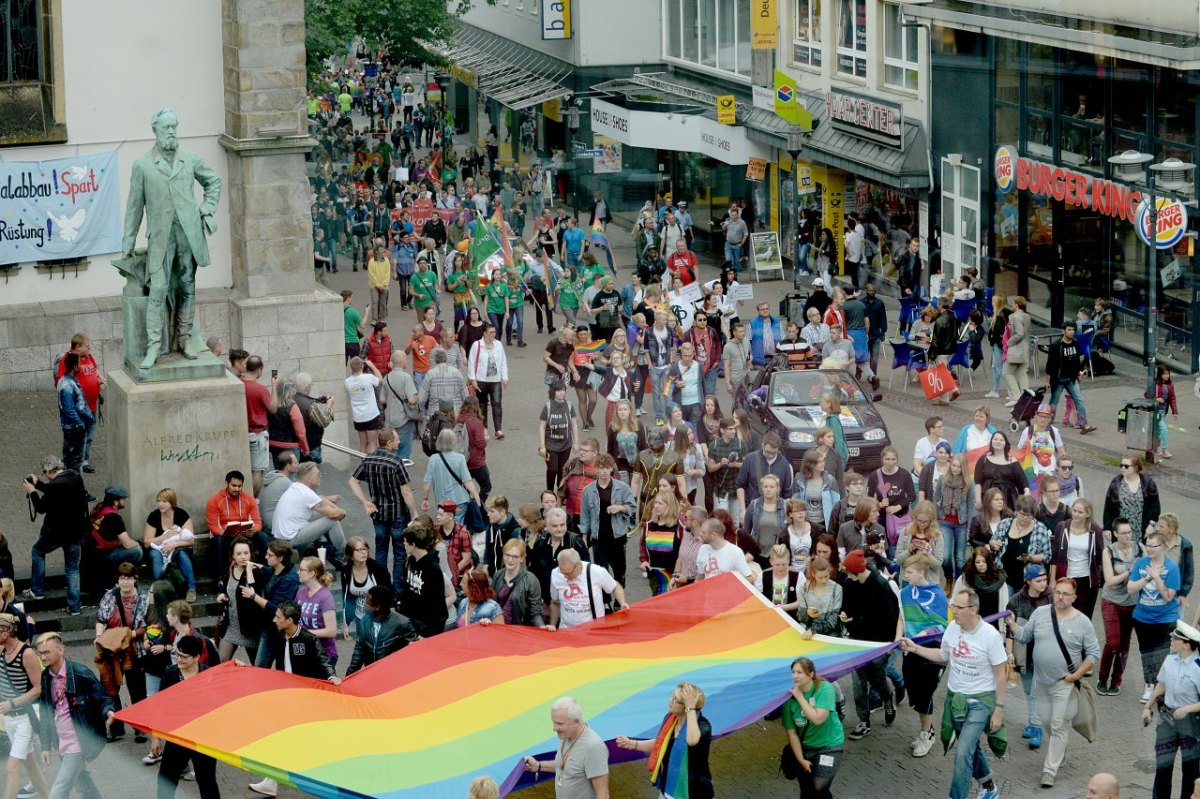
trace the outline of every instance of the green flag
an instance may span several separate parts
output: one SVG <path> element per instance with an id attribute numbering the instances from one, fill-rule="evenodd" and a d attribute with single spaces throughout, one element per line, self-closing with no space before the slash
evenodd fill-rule
<path id="1" fill-rule="evenodd" d="M 477 269 L 490 258 L 503 250 L 498 235 L 481 215 L 477 215 L 475 229 L 471 242 L 470 249 L 471 263 L 473 268 Z"/>

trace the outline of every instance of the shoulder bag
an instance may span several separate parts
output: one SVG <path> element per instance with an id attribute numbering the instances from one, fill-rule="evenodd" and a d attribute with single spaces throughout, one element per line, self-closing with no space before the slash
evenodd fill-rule
<path id="1" fill-rule="evenodd" d="M 476 499 L 468 497 L 463 523 L 467 530 L 473 534 L 480 533 L 487 529 L 487 519 Z M 466 491 L 465 484 L 449 465 L 443 453 L 439 452 L 438 455 L 449 474 Z"/>
<path id="2" fill-rule="evenodd" d="M 1098 735 L 1097 696 L 1094 683 L 1084 675 L 1074 683 L 1077 690 L 1077 708 L 1072 724 L 1075 730 L 1091 744 Z M 1068 651 L 1060 632 L 1057 614 L 1052 607 L 1050 611 L 1055 638 L 1070 672 L 1074 672 L 1077 668 Z M 1084 653 L 1081 648 L 1081 658 Z"/>

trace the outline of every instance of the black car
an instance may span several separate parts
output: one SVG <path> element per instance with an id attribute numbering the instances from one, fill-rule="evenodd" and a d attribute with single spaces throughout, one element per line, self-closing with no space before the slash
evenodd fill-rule
<path id="1" fill-rule="evenodd" d="M 777 357 L 764 368 L 745 390 L 742 406 L 748 409 L 755 429 L 762 434 L 773 429 L 780 437 L 785 455 L 798 472 L 805 453 L 815 445 L 815 431 L 823 425 L 826 414 L 821 409 L 821 397 L 830 392 L 839 399 L 842 408 L 840 419 L 850 453 L 847 467 L 865 475 L 881 466 L 881 450 L 890 445 L 890 437 L 884 421 L 868 394 L 852 373 L 843 369 L 791 368 L 787 357 Z"/>

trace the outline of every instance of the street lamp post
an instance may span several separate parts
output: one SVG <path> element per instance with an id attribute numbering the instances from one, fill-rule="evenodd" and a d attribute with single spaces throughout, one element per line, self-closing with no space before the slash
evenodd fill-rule
<path id="1" fill-rule="evenodd" d="M 1159 278 L 1158 263 L 1158 209 L 1159 189 L 1169 189 L 1161 196 L 1173 199 L 1172 193 L 1191 193 L 1193 186 L 1191 175 L 1196 166 L 1171 157 L 1158 164 L 1150 164 L 1148 176 L 1144 168 L 1153 160 L 1153 155 L 1127 150 L 1108 159 L 1114 168 L 1114 176 L 1132 183 L 1139 189 L 1145 188 L 1147 222 L 1140 232 L 1142 238 L 1148 245 L 1147 278 L 1147 297 L 1143 347 L 1146 366 L 1146 391 L 1149 398 L 1154 399 L 1157 362 L 1157 286 Z M 1139 212 L 1133 222 L 1140 227 L 1143 223 Z M 1146 180 L 1146 186 L 1140 185 L 1140 180 Z"/>
<path id="2" fill-rule="evenodd" d="M 799 278 L 795 276 L 807 266 L 799 262 L 800 249 L 798 237 L 799 229 L 799 219 L 798 200 L 800 189 L 798 159 L 802 151 L 804 136 L 800 133 L 788 133 L 787 138 L 787 149 L 792 161 L 792 190 L 789 202 L 791 216 L 794 233 L 792 247 L 794 266 L 793 283 Z"/>

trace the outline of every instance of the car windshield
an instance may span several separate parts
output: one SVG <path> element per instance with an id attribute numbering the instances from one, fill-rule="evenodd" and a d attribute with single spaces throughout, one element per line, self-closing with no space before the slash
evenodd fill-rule
<path id="1" fill-rule="evenodd" d="M 840 370 L 801 370 L 775 373 L 770 382 L 771 406 L 795 406 L 818 405 L 823 394 L 832 393 L 838 397 L 842 405 L 851 405 L 865 403 L 867 398 L 856 382 L 847 372 Z"/>

